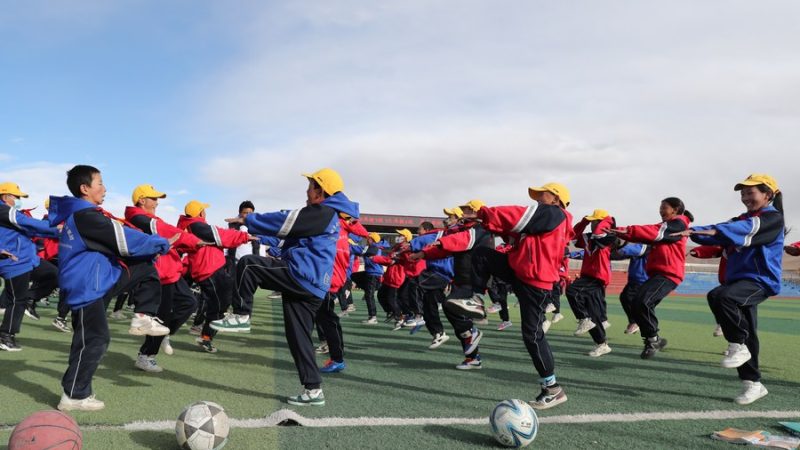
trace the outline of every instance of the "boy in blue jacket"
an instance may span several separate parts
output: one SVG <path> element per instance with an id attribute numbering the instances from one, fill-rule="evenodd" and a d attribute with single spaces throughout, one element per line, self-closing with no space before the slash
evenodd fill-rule
<path id="1" fill-rule="evenodd" d="M 344 184 L 339 174 L 331 169 L 325 168 L 311 174 L 303 174 L 309 181 L 307 192 L 307 206 L 299 209 L 259 214 L 254 212 L 246 217 L 227 220 L 246 224 L 250 233 L 278 237 L 284 240 L 281 260 L 253 255 L 242 257 L 237 266 L 238 293 L 244 302 L 251 302 L 257 288 L 278 291 L 282 293 L 285 330 L 286 338 L 304 390 L 298 395 L 287 398 L 288 404 L 323 406 L 325 402 L 321 387 L 321 376 L 316 363 L 312 337 L 315 316 L 330 288 L 340 229 L 339 212 L 346 212 L 352 204 L 343 193 Z M 225 327 L 223 321 L 217 321 L 214 327 Z"/>
<path id="2" fill-rule="evenodd" d="M 364 271 L 356 272 L 352 274 L 351 278 L 354 283 L 364 291 L 364 299 L 367 305 L 368 314 L 368 318 L 361 322 L 368 325 L 374 325 L 378 323 L 377 318 L 377 310 L 375 302 L 375 293 L 380 283 L 380 278 L 383 274 L 383 267 L 372 260 L 373 256 L 382 254 L 379 244 L 381 238 L 379 234 L 374 232 L 369 234 L 368 241 L 368 245 L 366 249 L 358 246 L 351 246 L 351 252 L 364 258 Z"/>
<path id="3" fill-rule="evenodd" d="M 54 265 L 38 257 L 36 247 L 31 237 L 57 237 L 58 230 L 42 220 L 33 219 L 19 211 L 20 199 L 28 196 L 13 182 L 0 183 L 0 248 L 7 250 L 16 257 L 0 260 L 0 275 L 4 280 L 9 302 L 0 327 L 0 350 L 18 351 L 22 349 L 16 342 L 15 336 L 20 330 L 23 317 L 28 301 L 43 298 L 50 294 L 57 285 L 57 270 Z M 35 289 L 29 289 L 30 282 L 34 282 Z"/>
<path id="4" fill-rule="evenodd" d="M 155 256 L 166 254 L 179 234 L 168 240 L 156 235 L 149 235 L 124 225 L 99 206 L 103 203 L 106 190 L 99 170 L 90 166 L 78 165 L 67 171 L 67 185 L 73 197 L 51 197 L 48 221 L 52 224 L 64 223 L 59 238 L 59 288 L 71 310 L 74 333 L 70 351 L 68 367 L 62 379 L 63 393 L 57 409 L 91 411 L 103 409 L 105 405 L 93 395 L 91 381 L 110 341 L 105 309 L 112 298 L 127 290 L 135 296 L 135 313 L 128 333 L 133 335 L 164 336 L 170 331 L 155 318 L 161 300 L 161 289 L 159 277 L 153 263 Z"/>

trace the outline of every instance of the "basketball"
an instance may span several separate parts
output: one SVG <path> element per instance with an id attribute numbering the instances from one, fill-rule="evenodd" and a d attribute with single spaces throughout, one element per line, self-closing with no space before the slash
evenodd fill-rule
<path id="1" fill-rule="evenodd" d="M 64 450 L 80 450 L 82 446 L 82 434 L 77 422 L 70 416 L 57 410 L 47 410 L 34 413 L 25 418 L 14 428 L 8 443 L 9 450 L 37 450 L 41 449 Z"/>

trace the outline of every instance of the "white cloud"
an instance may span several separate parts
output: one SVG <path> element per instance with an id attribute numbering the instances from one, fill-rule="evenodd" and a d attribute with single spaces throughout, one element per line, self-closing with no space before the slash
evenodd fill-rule
<path id="1" fill-rule="evenodd" d="M 363 203 L 363 211 L 427 214 L 477 195 L 492 203 L 525 203 L 528 184 L 560 179 L 572 187 L 574 213 L 579 216 L 598 206 L 610 209 L 624 223 L 656 222 L 659 199 L 674 195 L 682 197 L 701 223 L 724 220 L 742 209 L 732 185 L 752 172 L 764 171 L 775 175 L 787 196 L 787 222 L 800 224 L 800 212 L 792 210 L 792 199 L 800 198 L 800 182 L 792 172 L 798 161 L 794 148 L 800 140 L 797 120 L 800 115 L 800 65 L 794 43 L 800 40 L 800 32 L 791 19 L 800 8 L 795 2 L 590 2 L 379 2 L 290 2 L 252 9 L 250 22 L 236 24 L 241 31 L 241 50 L 228 63 L 189 86 L 185 126 L 195 142 L 216 149 L 203 179 L 222 188 L 222 203 L 234 205 L 244 197 L 252 197 L 259 208 L 301 205 L 305 186 L 296 173 L 329 165 L 344 173 L 350 196 Z"/>

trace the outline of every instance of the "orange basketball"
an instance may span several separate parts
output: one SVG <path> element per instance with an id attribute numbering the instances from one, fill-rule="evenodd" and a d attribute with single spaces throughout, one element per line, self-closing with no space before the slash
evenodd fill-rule
<path id="1" fill-rule="evenodd" d="M 78 425 L 74 419 L 68 415 L 56 410 L 47 410 L 34 413 L 27 417 L 15 427 L 10 437 L 8 445 L 8 450 L 37 450 L 41 449 L 64 450 L 80 450 L 82 446 L 82 434 Z"/>

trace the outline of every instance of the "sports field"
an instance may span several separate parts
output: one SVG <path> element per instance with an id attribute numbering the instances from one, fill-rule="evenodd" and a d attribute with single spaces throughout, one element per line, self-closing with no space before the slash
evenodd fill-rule
<path id="1" fill-rule="evenodd" d="M 140 339 L 126 334 L 128 321 L 112 322 L 112 343 L 93 383 L 98 397 L 107 403 L 105 411 L 73 414 L 84 430 L 85 449 L 177 449 L 172 426 L 183 407 L 197 400 L 211 400 L 224 406 L 234 425 L 227 449 L 293 448 L 497 448 L 488 428 L 488 414 L 498 401 L 509 398 L 532 400 L 538 392 L 537 377 L 521 340 L 517 308 L 511 308 L 513 327 L 495 332 L 498 316 L 492 315 L 481 345 L 484 369 L 477 371 L 458 371 L 453 368 L 462 358 L 458 341 L 454 338 L 434 352 L 427 349 L 430 337 L 424 330 L 412 336 L 406 331 L 392 332 L 389 325 L 361 325 L 367 313 L 357 292 L 357 311 L 344 319 L 347 370 L 339 374 L 325 375 L 323 387 L 328 405 L 321 407 L 292 407 L 283 398 L 301 390 L 283 335 L 280 301 L 258 297 L 251 334 L 217 336 L 218 354 L 202 353 L 184 327 L 172 340 L 176 354 L 157 358 L 165 372 L 151 375 L 133 367 Z M 741 388 L 735 371 L 718 367 L 726 342 L 711 335 L 715 324 L 703 298 L 668 297 L 659 308 L 662 333 L 669 341 L 669 347 L 650 361 L 640 360 L 641 338 L 622 334 L 624 319 L 616 297 L 609 297 L 610 341 L 613 352 L 597 360 L 584 355 L 593 346 L 589 337 L 573 337 L 574 321 L 567 307 L 565 320 L 553 326 L 548 336 L 555 353 L 558 379 L 565 386 L 569 402 L 538 414 L 542 423 L 533 448 L 735 448 L 730 444 L 710 440 L 709 433 L 728 427 L 779 431 L 777 420 L 800 419 L 800 363 L 797 357 L 800 300 L 774 299 L 760 307 L 761 364 L 769 396 L 744 408 L 731 401 Z M 26 318 L 17 340 L 25 350 L 15 353 L 1 352 L 0 442 L 6 443 L 12 427 L 28 413 L 56 406 L 71 337 L 50 327 L 55 308 L 39 308 L 43 318 L 38 323 Z M 306 426 L 273 426 L 277 420 L 266 418 L 281 409 L 292 410 L 307 419 Z"/>

